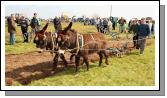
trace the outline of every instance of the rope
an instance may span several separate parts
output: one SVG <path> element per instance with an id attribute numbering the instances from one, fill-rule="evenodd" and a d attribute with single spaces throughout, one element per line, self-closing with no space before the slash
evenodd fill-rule
<path id="1" fill-rule="evenodd" d="M 97 41 L 97 40 L 94 39 L 95 38 L 91 38 L 95 40 L 91 41 L 81 46 L 79 46 L 78 36 L 78 32 L 77 34 L 77 42 L 76 43 L 77 47 L 75 48 L 70 49 L 66 49 L 65 52 L 70 52 L 76 49 L 77 49 L 76 55 L 79 51 L 80 49 L 80 48 L 85 46 L 91 43 L 93 43 Z M 59 53 L 59 51 L 54 51 L 54 49 L 50 50 L 46 50 L 43 52 L 48 52 L 46 51 L 50 52 Z M 110 50 L 108 49 L 81 49 L 84 50 Z M 137 41 L 142 40 L 147 38 L 143 38 L 141 39 L 134 40 L 132 41 Z M 133 40 L 127 40 L 125 44 L 124 45 L 130 42 L 131 41 Z M 53 39 L 53 35 L 52 38 L 52 45 L 54 43 Z M 99 40 L 102 41 L 107 41 L 105 40 Z M 92 35 L 90 36 L 94 37 Z M 113 44 L 113 46 L 114 46 L 114 45 Z"/>
<path id="2" fill-rule="evenodd" d="M 83 45 L 83 47 L 93 42 L 95 42 L 95 39 L 94 41 L 90 41 L 89 43 Z M 65 51 L 71 51 L 76 49 L 78 48 L 74 48 L 72 49 L 68 49 Z M 135 40 L 133 41 L 137 41 L 142 40 L 147 38 L 143 38 L 141 39 Z M 109 50 L 107 49 L 93 49 L 96 50 Z M 126 44 L 129 43 L 131 40 L 130 41 L 126 41 L 125 45 Z M 92 49 L 81 49 L 84 50 L 94 50 Z M 101 41 L 103 41 L 102 39 Z M 104 41 L 106 41 L 105 39 Z"/>

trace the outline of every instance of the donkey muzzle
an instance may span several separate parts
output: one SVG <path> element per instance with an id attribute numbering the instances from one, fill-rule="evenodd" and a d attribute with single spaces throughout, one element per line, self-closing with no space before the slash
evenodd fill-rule
<path id="1" fill-rule="evenodd" d="M 60 50 L 62 49 L 58 50 L 59 55 L 60 54 L 64 54 L 65 52 L 65 50 Z"/>

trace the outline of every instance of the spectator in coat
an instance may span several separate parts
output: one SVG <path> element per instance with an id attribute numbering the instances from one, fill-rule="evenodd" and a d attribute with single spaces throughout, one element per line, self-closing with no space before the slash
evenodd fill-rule
<path id="1" fill-rule="evenodd" d="M 10 45 L 14 45 L 15 44 L 15 40 L 16 28 L 16 21 L 15 23 L 16 20 L 14 14 L 11 14 L 11 18 L 10 16 L 7 20 L 8 26 L 8 31 L 10 35 L 10 40 L 9 38 L 10 42 Z"/>
<path id="2" fill-rule="evenodd" d="M 129 28 L 129 32 L 131 32 L 132 31 L 134 35 L 133 38 L 134 48 L 135 46 L 137 50 L 138 48 L 138 44 L 136 43 L 138 43 L 137 39 L 138 41 L 138 36 L 139 28 L 139 24 L 137 24 L 137 20 L 133 20 L 132 22 L 131 20 L 131 24 Z"/>
<path id="3" fill-rule="evenodd" d="M 117 26 L 118 18 L 116 17 L 112 17 L 111 23 L 112 21 L 112 27 L 114 31 L 116 26 Z"/>
<path id="4" fill-rule="evenodd" d="M 31 30 L 32 30 L 30 34 L 30 42 L 34 37 L 36 32 L 39 31 L 40 23 L 38 19 L 37 18 L 37 13 L 34 13 L 33 19 L 32 17 L 30 24 L 31 28 Z"/>
<path id="5" fill-rule="evenodd" d="M 146 23 L 149 27 L 150 30 L 151 31 L 152 24 L 151 21 L 147 20 Z M 150 39 L 151 37 L 151 33 L 150 31 L 149 37 Z"/>
<path id="6" fill-rule="evenodd" d="M 154 31 L 155 27 L 155 21 L 153 20 L 152 23 L 151 32 L 154 36 L 155 29 Z"/>
<path id="7" fill-rule="evenodd" d="M 126 21 L 122 16 L 121 19 L 118 21 L 119 25 L 119 31 L 120 33 L 125 32 L 125 27 Z"/>
<path id="8" fill-rule="evenodd" d="M 56 16 L 53 21 L 55 30 L 55 34 L 57 34 L 59 30 L 62 30 L 62 27 L 60 19 Z"/>
<path id="9" fill-rule="evenodd" d="M 112 30 L 112 24 L 111 20 L 108 20 L 108 32 L 110 33 Z"/>
<path id="10" fill-rule="evenodd" d="M 128 24 L 128 28 L 132 27 L 131 26 L 134 22 L 135 21 L 130 20 Z"/>
<path id="11" fill-rule="evenodd" d="M 28 35 L 29 35 L 27 31 L 28 31 L 28 20 L 24 17 L 26 16 L 22 16 L 20 21 L 19 26 L 21 26 L 21 30 L 23 35 L 24 41 L 24 42 L 28 42 Z"/>
<path id="12" fill-rule="evenodd" d="M 100 26 L 99 28 L 100 18 L 98 18 L 95 20 L 97 31 L 100 32 Z"/>
<path id="13" fill-rule="evenodd" d="M 103 23 L 102 19 L 100 19 L 99 23 L 99 27 L 101 34 L 103 31 Z"/>
<path id="14" fill-rule="evenodd" d="M 104 18 L 103 21 L 103 33 L 107 33 L 106 32 L 108 29 L 108 22 L 106 18 Z"/>
<path id="15" fill-rule="evenodd" d="M 146 41 L 146 37 L 149 36 L 150 32 L 149 26 L 146 24 L 145 25 L 145 20 L 143 19 L 141 19 L 141 24 L 139 25 L 138 38 L 138 43 L 140 51 L 140 54 L 143 54 L 144 52 Z"/>

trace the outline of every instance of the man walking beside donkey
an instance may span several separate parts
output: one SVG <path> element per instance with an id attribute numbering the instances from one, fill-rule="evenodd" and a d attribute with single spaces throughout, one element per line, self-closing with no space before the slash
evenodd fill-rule
<path id="1" fill-rule="evenodd" d="M 140 51 L 140 54 L 143 54 L 144 52 L 146 41 L 146 37 L 149 36 L 150 32 L 149 26 L 146 24 L 144 19 L 142 17 L 141 21 L 141 25 L 140 23 L 139 27 L 138 31 L 139 29 L 138 34 L 138 43 Z"/>

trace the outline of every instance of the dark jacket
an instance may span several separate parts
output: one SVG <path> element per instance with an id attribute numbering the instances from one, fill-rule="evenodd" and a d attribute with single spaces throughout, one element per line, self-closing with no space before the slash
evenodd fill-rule
<path id="1" fill-rule="evenodd" d="M 112 23 L 117 23 L 118 19 L 117 17 L 112 17 Z"/>
<path id="2" fill-rule="evenodd" d="M 144 36 L 142 37 L 147 36 L 150 34 L 150 30 L 148 25 L 146 24 L 140 24 L 139 26 L 139 30 L 138 35 L 140 36 Z"/>
<path id="3" fill-rule="evenodd" d="M 128 24 L 128 28 L 129 27 L 133 26 L 130 24 L 132 24 L 132 20 L 130 20 Z"/>
<path id="4" fill-rule="evenodd" d="M 38 19 L 34 17 L 31 19 L 30 27 L 31 25 L 31 28 L 35 28 L 40 26 L 39 23 Z"/>
<path id="5" fill-rule="evenodd" d="M 28 20 L 24 19 L 21 19 L 20 22 L 19 26 L 21 26 L 21 29 L 28 29 Z"/>
<path id="6" fill-rule="evenodd" d="M 151 31 L 152 32 L 154 32 L 155 24 L 152 24 Z"/>
<path id="7" fill-rule="evenodd" d="M 16 23 L 13 19 L 12 20 L 10 16 L 7 20 L 8 26 L 8 32 L 11 33 L 15 33 L 16 31 Z"/>
<path id="8" fill-rule="evenodd" d="M 62 30 L 62 26 L 60 20 L 61 19 L 56 18 L 55 17 L 53 21 L 55 29 L 58 30 Z"/>
<path id="9" fill-rule="evenodd" d="M 108 25 L 108 21 L 107 20 L 103 20 L 103 25 Z"/>
<path id="10" fill-rule="evenodd" d="M 126 20 L 125 19 L 121 19 L 117 22 L 122 26 L 126 23 Z"/>
<path id="11" fill-rule="evenodd" d="M 133 31 L 134 35 L 138 34 L 139 30 L 139 25 L 138 24 L 134 24 L 130 26 L 129 32 L 132 31 Z"/>

